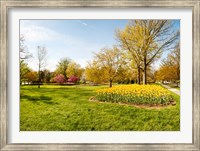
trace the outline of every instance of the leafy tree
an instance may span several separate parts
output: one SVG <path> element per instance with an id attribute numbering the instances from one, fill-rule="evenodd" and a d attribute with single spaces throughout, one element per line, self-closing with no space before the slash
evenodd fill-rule
<path id="1" fill-rule="evenodd" d="M 41 72 L 41 81 L 44 82 L 49 83 L 51 78 L 53 77 L 53 73 L 46 69 L 42 71 Z"/>
<path id="2" fill-rule="evenodd" d="M 108 85 L 111 87 L 112 87 L 112 83 L 113 81 L 117 76 L 119 68 L 124 64 L 124 60 L 123 62 L 121 51 L 115 46 L 112 48 L 106 48 L 106 47 L 102 49 L 101 50 L 100 52 L 95 54 L 95 61 L 99 67 L 103 70 L 105 74 L 104 77 L 107 77 L 110 84 Z"/>
<path id="3" fill-rule="evenodd" d="M 80 79 L 84 70 L 82 69 L 80 65 L 74 62 L 70 62 L 68 65 L 67 69 L 66 70 L 66 75 L 69 77 L 74 76 Z"/>
<path id="4" fill-rule="evenodd" d="M 46 66 L 47 52 L 46 48 L 41 46 L 37 46 L 37 57 L 38 71 L 38 88 L 40 88 L 41 80 L 41 70 Z"/>
<path id="5" fill-rule="evenodd" d="M 89 81 L 94 83 L 97 84 L 106 82 L 108 78 L 107 79 L 106 71 L 105 69 L 100 66 L 99 66 L 97 62 L 93 60 L 94 61 L 88 62 L 88 65 L 86 66 L 85 73 L 85 77 L 86 81 Z"/>
<path id="6" fill-rule="evenodd" d="M 31 70 L 28 66 L 28 64 L 23 61 L 25 60 L 20 60 L 20 84 L 23 84 L 21 83 L 27 80 L 26 75 L 30 70 L 31 72 Z"/>
<path id="7" fill-rule="evenodd" d="M 139 79 L 140 73 L 140 69 L 142 69 L 143 73 L 143 84 L 147 84 L 147 67 L 151 65 L 162 53 L 162 52 L 166 50 L 171 50 L 169 49 L 174 48 L 175 40 L 176 42 L 179 38 L 179 31 L 174 31 L 173 25 L 171 21 L 167 20 L 133 20 L 135 21 L 129 23 L 124 30 L 120 31 L 120 29 L 117 33 L 117 37 L 119 40 L 123 49 L 127 51 L 135 62 L 137 66 L 138 72 L 138 81 Z"/>
<path id="8" fill-rule="evenodd" d="M 175 74 L 176 78 L 174 79 L 180 80 L 180 48 L 179 43 L 178 43 L 173 51 L 170 53 L 169 54 L 167 58 L 168 59 L 163 60 L 163 61 L 162 65 L 165 66 L 163 65 L 173 66 L 176 73 Z"/>
<path id="9" fill-rule="evenodd" d="M 26 75 L 26 77 L 28 81 L 28 83 L 32 83 L 36 81 L 37 81 L 38 73 L 35 71 L 29 71 Z"/>
<path id="10" fill-rule="evenodd" d="M 156 81 L 155 73 L 156 71 L 152 66 L 148 66 L 147 71 L 147 81 L 153 83 L 157 82 Z"/>
<path id="11" fill-rule="evenodd" d="M 57 84 L 58 83 L 62 84 L 66 81 L 64 75 L 60 74 L 58 75 L 55 77 L 54 76 L 54 80 Z"/>
<path id="12" fill-rule="evenodd" d="M 115 81 L 119 83 L 131 83 L 131 81 L 136 81 L 137 79 L 137 73 L 135 69 L 133 68 L 132 67 L 130 63 L 131 62 L 127 62 L 127 64 L 121 66 L 118 70 L 117 77 L 116 75 Z"/>
<path id="13" fill-rule="evenodd" d="M 171 81 L 175 81 L 180 80 L 180 48 L 178 44 L 175 49 L 170 53 L 168 54 L 167 58 L 162 61 L 162 64 L 158 71 L 156 72 L 156 76 L 157 80 L 160 80 L 165 81 L 163 80 Z"/>
<path id="14" fill-rule="evenodd" d="M 131 63 L 133 64 L 133 68 L 136 68 L 137 70 L 137 80 L 138 84 L 140 84 L 140 80 L 141 74 L 142 64 L 140 51 L 142 51 L 138 48 L 137 44 L 140 44 L 136 42 L 135 41 L 133 35 L 132 37 L 133 31 L 131 29 L 131 25 L 127 25 L 125 29 L 123 30 L 125 31 L 122 31 L 118 30 L 116 34 L 118 40 L 119 40 L 121 48 L 126 52 L 125 55 L 126 53 L 126 58 L 130 59 L 132 61 Z M 137 31 L 136 28 L 134 32 Z"/>
<path id="15" fill-rule="evenodd" d="M 160 68 L 156 74 L 157 80 L 159 80 L 166 81 L 164 80 L 168 81 L 171 81 L 177 79 L 176 72 L 176 70 L 174 66 L 170 66 L 166 65 L 161 67 Z"/>
<path id="16" fill-rule="evenodd" d="M 22 80 L 23 82 L 26 78 L 26 75 L 30 70 L 29 66 L 28 68 L 27 60 L 31 58 L 32 56 L 28 50 L 26 45 L 25 44 L 25 39 L 23 35 L 20 35 L 19 49 L 20 57 L 20 84 L 22 84 Z"/>
<path id="17" fill-rule="evenodd" d="M 66 72 L 67 69 L 69 64 L 71 61 L 71 59 L 67 58 L 64 58 L 60 59 L 60 60 L 57 65 L 57 67 L 55 71 L 56 74 L 60 74 L 64 75 L 64 77 L 67 81 L 68 78 Z"/>

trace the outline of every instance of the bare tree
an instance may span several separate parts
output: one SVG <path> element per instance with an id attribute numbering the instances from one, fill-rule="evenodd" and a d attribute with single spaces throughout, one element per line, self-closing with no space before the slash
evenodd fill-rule
<path id="1" fill-rule="evenodd" d="M 26 60 L 32 57 L 32 55 L 28 50 L 27 46 L 25 44 L 25 39 L 23 35 L 20 35 L 19 48 L 20 56 L 20 60 Z"/>
<path id="2" fill-rule="evenodd" d="M 38 88 L 40 88 L 41 80 L 41 70 L 46 66 L 47 52 L 46 48 L 41 46 L 37 46 L 37 57 L 38 71 Z"/>

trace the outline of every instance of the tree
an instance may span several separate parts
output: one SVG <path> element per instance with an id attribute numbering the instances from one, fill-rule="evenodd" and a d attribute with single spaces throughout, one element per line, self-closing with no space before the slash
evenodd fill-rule
<path id="1" fill-rule="evenodd" d="M 176 68 L 175 70 L 174 66 L 170 66 L 166 65 L 165 66 L 161 66 L 159 70 L 157 71 L 156 76 L 157 80 L 165 81 L 169 81 L 176 80 L 177 79 L 176 72 Z"/>
<path id="2" fill-rule="evenodd" d="M 126 51 L 126 57 L 131 60 L 132 60 L 132 62 L 135 67 L 132 68 L 135 68 L 136 66 L 137 72 L 137 81 L 139 85 L 140 83 L 141 69 L 142 63 L 140 54 L 140 50 L 137 45 L 138 44 L 140 43 L 132 43 L 135 41 L 133 36 L 132 38 L 132 34 L 134 33 L 131 33 L 131 26 L 127 25 L 124 31 L 122 31 L 118 30 L 116 34 L 118 40 L 119 40 L 121 48 Z"/>
<path id="3" fill-rule="evenodd" d="M 27 62 L 26 64 L 23 60 L 20 60 L 20 83 L 21 85 L 23 81 L 24 82 L 27 80 L 26 75 L 29 71 L 31 71 L 30 67 L 29 69 Z"/>
<path id="4" fill-rule="evenodd" d="M 133 20 L 135 21 L 129 23 L 123 31 L 118 30 L 117 35 L 117 37 L 119 40 L 123 49 L 128 51 L 130 55 L 137 65 L 138 71 L 138 78 L 140 74 L 140 69 L 142 69 L 143 73 L 143 84 L 147 84 L 147 67 L 151 65 L 162 53 L 164 51 L 174 48 L 175 43 L 179 38 L 179 31 L 174 31 L 173 25 L 171 21 L 167 20 Z"/>
<path id="5" fill-rule="evenodd" d="M 63 84 L 65 82 L 65 78 L 64 75 L 60 74 L 58 75 L 55 77 L 54 76 L 54 81 L 57 83 Z"/>
<path id="6" fill-rule="evenodd" d="M 74 62 L 70 62 L 68 65 L 67 69 L 66 70 L 66 75 L 69 77 L 74 76 L 80 79 L 84 70 L 82 69 L 80 65 Z"/>
<path id="7" fill-rule="evenodd" d="M 20 60 L 26 60 L 32 57 L 32 55 L 28 50 L 26 45 L 25 44 L 25 39 L 23 35 L 20 35 L 19 49 L 20 55 Z"/>
<path id="8" fill-rule="evenodd" d="M 60 59 L 60 60 L 57 65 L 57 67 L 55 71 L 56 74 L 60 74 L 64 75 L 65 80 L 69 79 L 68 78 L 66 72 L 67 69 L 69 64 L 71 61 L 71 59 L 67 58 L 64 58 Z"/>
<path id="9" fill-rule="evenodd" d="M 41 70 L 46 66 L 47 52 L 46 48 L 41 46 L 38 46 L 37 49 L 37 57 L 38 71 L 38 88 L 40 88 L 41 80 Z"/>
<path id="10" fill-rule="evenodd" d="M 95 54 L 95 61 L 96 61 L 98 66 L 103 70 L 106 70 L 103 72 L 107 73 L 104 75 L 106 78 L 106 75 L 110 84 L 109 85 L 111 88 L 113 80 L 117 77 L 117 74 L 119 69 L 124 63 L 123 59 L 121 58 L 122 56 L 121 51 L 115 46 L 112 47 L 114 48 L 106 48 L 106 47 L 102 49 L 101 50 L 100 52 Z"/>
<path id="11" fill-rule="evenodd" d="M 25 77 L 26 75 L 30 70 L 29 66 L 28 68 L 27 60 L 31 58 L 32 56 L 29 52 L 26 45 L 23 43 L 25 43 L 25 39 L 23 35 L 20 35 L 19 49 L 20 57 L 20 84 L 22 84 L 22 80 L 23 81 L 27 78 Z"/>
<path id="12" fill-rule="evenodd" d="M 170 53 L 168 54 L 167 58 L 162 60 L 162 64 L 158 71 L 156 72 L 156 76 L 157 80 L 159 80 L 166 81 L 164 80 L 171 81 L 175 81 L 180 80 L 180 49 L 179 44 L 177 44 L 175 49 Z"/>
<path id="13" fill-rule="evenodd" d="M 44 82 L 49 83 L 51 78 L 53 77 L 52 71 L 51 73 L 50 71 L 46 69 L 42 71 L 41 72 L 41 81 Z"/>
<path id="14" fill-rule="evenodd" d="M 122 83 L 127 83 L 127 84 L 136 82 L 137 80 L 137 72 L 135 68 L 134 69 L 133 65 L 131 61 L 126 61 L 125 60 L 126 64 L 123 64 L 119 67 L 116 78 L 114 80 L 115 82 Z M 124 56 L 123 55 L 123 59 L 127 59 L 125 58 L 124 57 L 126 56 Z"/>
<path id="15" fill-rule="evenodd" d="M 29 71 L 26 75 L 26 77 L 28 81 L 28 83 L 32 83 L 38 80 L 37 79 L 38 76 L 36 71 Z"/>
<path id="16" fill-rule="evenodd" d="M 180 80 L 180 47 L 179 43 L 178 43 L 175 48 L 171 53 L 169 53 L 167 60 L 167 61 L 162 62 L 165 64 L 169 64 L 173 65 L 175 69 L 176 75 L 175 75 L 177 80 Z"/>
<path id="17" fill-rule="evenodd" d="M 100 66 L 99 65 L 94 59 L 93 61 L 89 62 L 88 63 L 88 64 L 85 69 L 85 78 L 86 80 L 94 83 L 97 84 L 106 82 L 108 78 L 107 79 L 106 70 Z"/>
<path id="18" fill-rule="evenodd" d="M 148 66 L 147 71 L 147 81 L 150 83 L 155 83 L 156 81 L 155 73 L 156 71 L 154 67 L 150 66 Z"/>

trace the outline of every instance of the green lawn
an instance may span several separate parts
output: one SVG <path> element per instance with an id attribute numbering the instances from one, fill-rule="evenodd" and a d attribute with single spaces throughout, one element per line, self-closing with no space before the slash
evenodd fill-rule
<path id="1" fill-rule="evenodd" d="M 176 100 L 177 104 L 166 108 L 158 109 L 150 109 L 138 108 L 131 106 L 117 104 L 107 103 L 90 102 L 89 98 L 94 95 L 94 91 L 104 86 L 54 86 L 42 85 L 40 89 L 35 86 L 21 86 L 20 95 L 20 130 L 23 131 L 126 131 L 180 131 L 180 98 L 177 94 L 173 94 Z"/>

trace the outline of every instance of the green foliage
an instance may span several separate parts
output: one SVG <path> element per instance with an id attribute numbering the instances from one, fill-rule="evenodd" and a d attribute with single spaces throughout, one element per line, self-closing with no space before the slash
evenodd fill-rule
<path id="1" fill-rule="evenodd" d="M 31 71 L 27 73 L 26 76 L 26 77 L 28 81 L 28 83 L 33 83 L 37 81 L 38 79 L 38 73 L 35 71 Z"/>
<path id="2" fill-rule="evenodd" d="M 110 103 L 106 103 L 90 102 L 89 99 L 90 97 L 95 95 L 95 92 L 97 89 L 106 88 L 101 86 L 52 86 L 45 85 L 39 89 L 35 86 L 21 86 L 20 93 L 20 131 L 130 131 L 180 131 L 180 104 L 179 100 L 180 98 L 178 95 L 172 94 L 176 101 L 178 105 L 159 109 L 146 109 L 138 108 L 131 106 Z"/>
<path id="3" fill-rule="evenodd" d="M 27 76 L 26 78 L 27 73 L 31 71 L 30 67 L 29 69 L 27 62 L 26 64 L 24 60 L 20 60 L 20 84 L 22 84 L 22 82 L 26 82 L 27 80 Z"/>
<path id="4" fill-rule="evenodd" d="M 49 72 L 51 71 L 44 69 L 46 70 L 41 71 L 41 81 L 44 82 L 49 83 L 51 78 L 53 78 L 54 74 L 53 76 L 53 72 Z"/>
<path id="5" fill-rule="evenodd" d="M 93 61 L 90 64 L 89 62 L 85 70 L 85 72 L 86 80 L 94 83 L 103 83 L 107 81 L 108 81 L 108 77 L 106 73 L 106 69 L 104 68 L 98 67 L 100 66 L 96 63 L 98 62 Z"/>
<path id="6" fill-rule="evenodd" d="M 105 47 L 101 49 L 98 53 L 95 54 L 94 58 L 90 64 L 86 67 L 86 74 L 87 78 L 91 81 L 101 82 L 102 83 L 104 81 L 108 83 L 109 81 L 110 83 L 110 87 L 112 87 L 112 83 L 116 78 L 119 73 L 119 69 L 126 63 L 124 59 L 122 59 L 122 54 L 120 50 L 120 49 L 115 46 L 114 46 L 111 48 Z"/>
<path id="7" fill-rule="evenodd" d="M 74 76 L 80 79 L 83 73 L 84 69 L 82 69 L 80 65 L 75 62 L 70 62 L 68 65 L 67 69 L 66 70 L 66 76 L 67 74 L 68 78 Z"/>
<path id="8" fill-rule="evenodd" d="M 66 71 L 68 67 L 69 63 L 70 65 L 71 59 L 67 58 L 63 58 L 61 59 L 60 60 L 57 65 L 57 67 L 55 71 L 55 72 L 57 75 L 60 74 L 64 75 L 65 79 L 69 78 L 68 77 L 66 73 Z"/>

